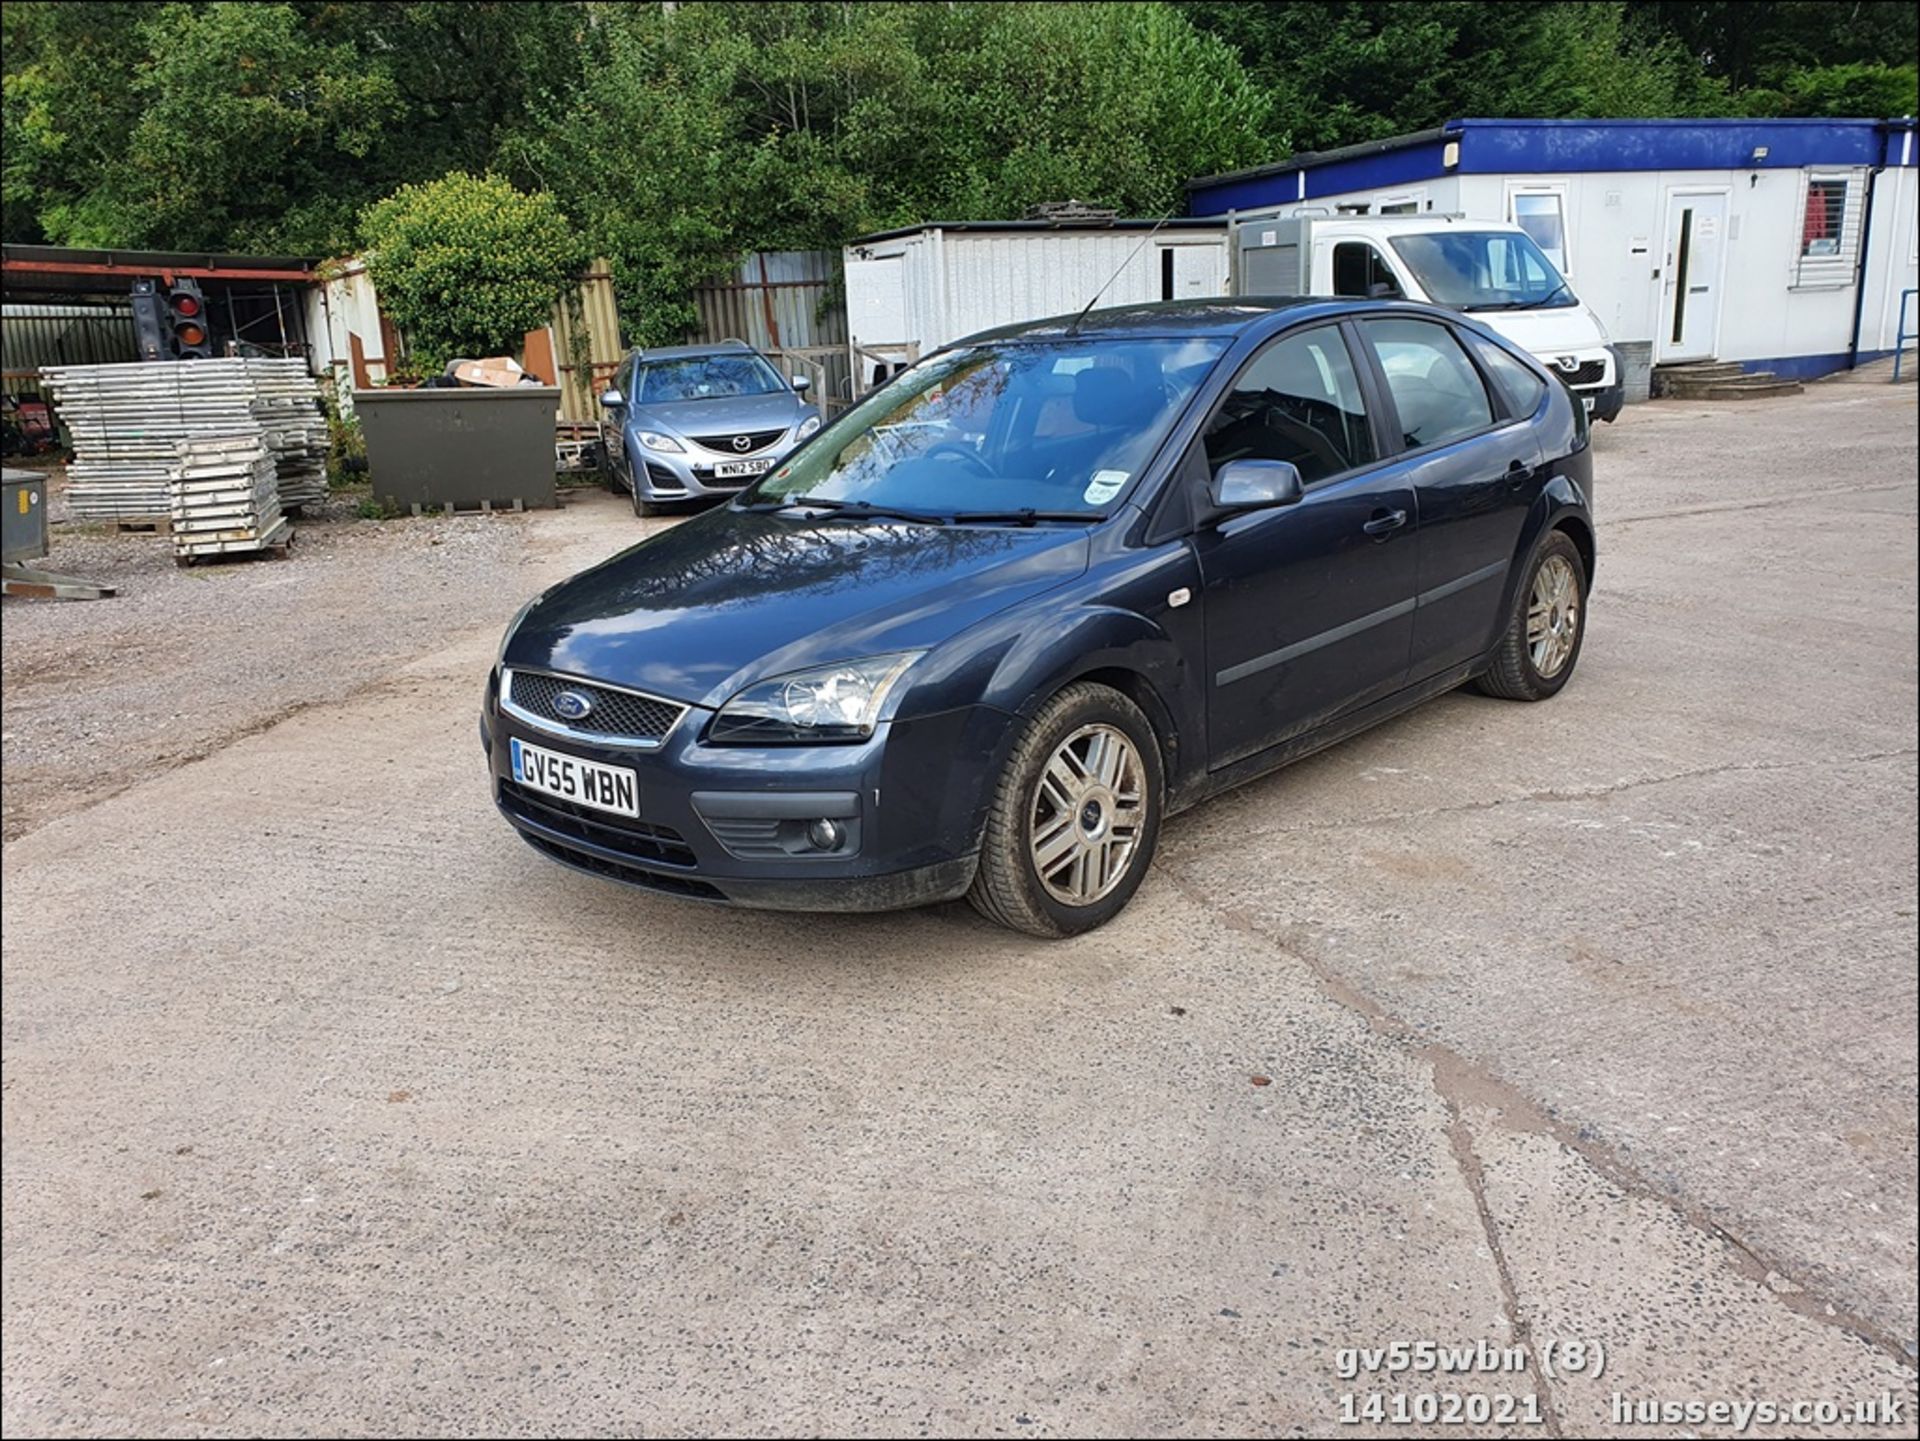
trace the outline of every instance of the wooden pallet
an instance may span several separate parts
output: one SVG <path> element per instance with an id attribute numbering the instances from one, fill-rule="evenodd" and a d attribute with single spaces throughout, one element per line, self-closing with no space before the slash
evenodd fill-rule
<path id="1" fill-rule="evenodd" d="M 486 513 L 513 511 L 522 513 L 525 509 L 524 499 L 516 498 L 510 503 L 502 502 L 497 504 L 489 500 L 459 503 L 447 502 L 437 506 L 424 506 L 416 502 L 411 505 L 411 514 L 417 517 L 429 514 Z"/>
<path id="2" fill-rule="evenodd" d="M 195 539 L 193 551 L 185 553 L 176 552 L 176 566 L 187 567 L 210 561 L 225 561 L 265 555 L 274 558 L 282 558 L 290 554 L 297 532 L 282 516 L 264 537 L 240 536 L 229 539 Z"/>

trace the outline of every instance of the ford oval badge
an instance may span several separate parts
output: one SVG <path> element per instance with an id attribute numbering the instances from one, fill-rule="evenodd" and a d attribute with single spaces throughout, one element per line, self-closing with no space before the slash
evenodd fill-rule
<path id="1" fill-rule="evenodd" d="M 559 718 L 570 721 L 578 721 L 589 715 L 593 708 L 593 702 L 590 696 L 576 690 L 566 689 L 555 695 L 552 703 L 554 711 Z"/>

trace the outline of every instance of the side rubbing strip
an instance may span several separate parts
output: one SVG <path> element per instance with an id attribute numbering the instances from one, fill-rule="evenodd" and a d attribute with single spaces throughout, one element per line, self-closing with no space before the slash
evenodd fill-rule
<path id="1" fill-rule="evenodd" d="M 1405 615 L 1419 605 L 1431 604 L 1502 575 L 1508 570 L 1508 561 L 1498 561 L 1419 594 L 1416 599 L 1403 601 L 1285 647 L 1251 659 L 1216 673 L 1216 686 L 1224 686 L 1295 659 Z"/>
<path id="2" fill-rule="evenodd" d="M 1251 659 L 1216 673 L 1216 685 L 1224 686 L 1349 638 L 1369 629 L 1406 615 L 1415 608 L 1415 600 L 1408 599 L 1280 649 Z"/>
<path id="3" fill-rule="evenodd" d="M 1507 561 L 1498 561 L 1419 594 L 1417 601 L 1422 605 L 1433 603 L 1476 585 L 1503 575 L 1509 568 Z"/>

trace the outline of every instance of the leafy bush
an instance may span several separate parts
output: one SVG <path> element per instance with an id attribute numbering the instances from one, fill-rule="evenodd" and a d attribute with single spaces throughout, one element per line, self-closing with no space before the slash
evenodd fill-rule
<path id="1" fill-rule="evenodd" d="M 329 437 L 325 465 L 330 488 L 339 488 L 354 483 L 366 473 L 367 465 L 364 436 L 357 417 L 339 414 L 337 406 L 328 406 L 327 419 Z"/>
<path id="2" fill-rule="evenodd" d="M 438 371 L 450 358 L 512 354 L 518 350 L 525 332 L 548 323 L 554 302 L 572 284 L 585 259 L 572 227 L 550 195 L 520 193 L 505 179 L 453 172 L 434 182 L 404 187 L 365 211 L 360 227 L 368 271 L 384 308 L 409 338 L 415 362 L 426 372 Z"/>

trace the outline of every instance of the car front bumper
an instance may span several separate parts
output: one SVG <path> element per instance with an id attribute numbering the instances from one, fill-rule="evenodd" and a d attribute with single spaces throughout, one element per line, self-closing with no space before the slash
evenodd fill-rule
<path id="1" fill-rule="evenodd" d="M 873 911 L 905 908 L 960 896 L 974 879 L 989 775 L 994 774 L 1010 718 L 991 707 L 976 706 L 884 725 L 859 745 L 744 747 L 708 745 L 702 737 L 711 712 L 691 707 L 655 750 L 596 744 L 543 729 L 500 709 L 497 674 L 490 678 L 480 724 L 495 805 L 529 844 L 551 859 L 598 876 L 684 898 L 763 908 L 820 911 Z M 550 797 L 515 780 L 511 755 L 513 739 L 636 773 L 641 819 L 635 820 Z M 833 819 L 842 839 L 830 852 L 815 848 L 804 833 L 814 819 Z"/>
<path id="2" fill-rule="evenodd" d="M 1587 407 L 1591 418 L 1598 421 L 1611 422 L 1616 420 L 1624 407 L 1624 385 L 1617 383 L 1607 386 L 1575 391 L 1575 393 Z"/>
<path id="3" fill-rule="evenodd" d="M 641 447 L 631 436 L 628 440 L 634 483 L 642 500 L 664 501 L 732 496 L 759 478 L 759 474 L 723 477 L 717 474 L 718 466 L 744 460 L 767 463 L 765 469 L 775 468 L 801 442 L 791 433 L 768 448 L 743 456 L 709 451 L 688 441 L 689 448 L 678 453 L 658 452 Z"/>
<path id="4" fill-rule="evenodd" d="M 1611 345 L 1537 356 L 1559 376 L 1595 420 L 1611 421 L 1617 418 L 1625 399 L 1619 356 Z"/>

